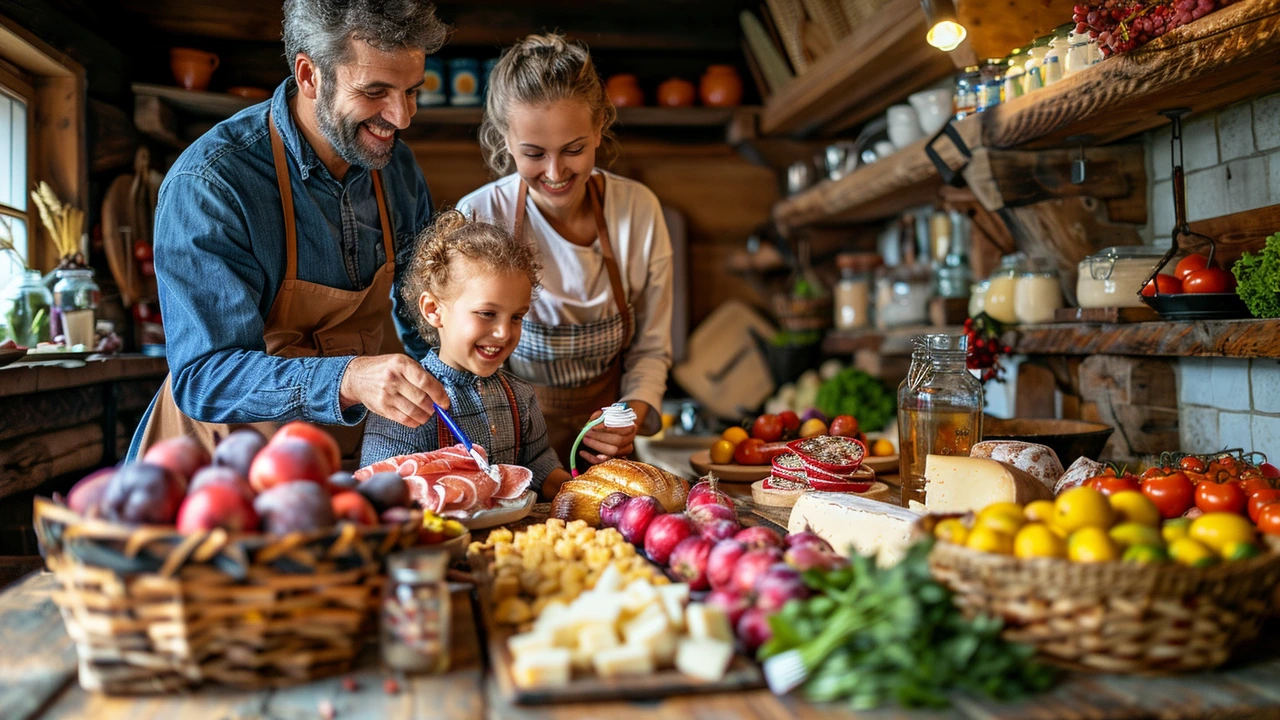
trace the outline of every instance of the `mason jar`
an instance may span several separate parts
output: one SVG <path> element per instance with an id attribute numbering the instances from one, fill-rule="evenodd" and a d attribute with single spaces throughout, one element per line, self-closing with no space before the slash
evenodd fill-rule
<path id="1" fill-rule="evenodd" d="M 924 502 L 925 468 L 928 455 L 968 456 L 972 445 L 982 440 L 983 402 L 983 384 L 967 370 L 968 336 L 916 335 L 910 368 L 898 391 L 898 411 L 902 504 L 907 505 L 909 501 Z"/>
<path id="2" fill-rule="evenodd" d="M 382 660 L 387 667 L 409 673 L 440 673 L 448 670 L 450 658 L 450 629 L 451 597 L 446 574 L 450 554 L 444 550 L 417 549 L 396 553 L 388 558 L 388 576 L 382 603 L 380 642 Z"/>
<path id="3" fill-rule="evenodd" d="M 41 273 L 37 270 L 27 270 L 11 279 L 0 297 L 0 311 L 3 315 L 7 336 L 19 345 L 34 348 L 39 342 L 50 342 L 52 335 L 52 315 L 54 303 L 53 295 L 43 282 Z"/>
<path id="4" fill-rule="evenodd" d="M 54 304 L 59 321 L 58 329 L 69 349 L 80 344 L 91 350 L 95 343 L 96 311 L 99 305 L 100 290 L 94 279 L 94 272 L 90 269 L 63 269 L 57 271 L 57 281 L 53 290 Z"/>

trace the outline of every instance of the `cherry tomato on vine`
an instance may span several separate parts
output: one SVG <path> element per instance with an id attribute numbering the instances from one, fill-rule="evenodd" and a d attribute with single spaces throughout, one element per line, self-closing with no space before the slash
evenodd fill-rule
<path id="1" fill-rule="evenodd" d="M 1184 471 L 1199 473 L 1204 473 L 1206 468 L 1205 463 L 1199 458 L 1192 456 L 1183 457 L 1178 466 Z"/>
<path id="2" fill-rule="evenodd" d="M 1232 482 L 1219 483 L 1204 481 L 1195 486 L 1194 497 L 1196 507 L 1206 513 L 1218 512 L 1239 513 L 1244 512 L 1248 498 L 1238 483 Z"/>
<path id="3" fill-rule="evenodd" d="M 1262 490 L 1268 490 L 1275 487 L 1274 482 L 1266 477 L 1252 476 L 1240 481 L 1239 485 L 1247 497 L 1251 497 L 1256 493 Z"/>
<path id="4" fill-rule="evenodd" d="M 1190 480 L 1181 472 L 1173 472 L 1166 475 L 1149 477 L 1141 481 L 1141 492 L 1149 498 L 1156 506 L 1163 518 L 1168 519 L 1180 516 L 1193 506 L 1195 489 Z"/>
<path id="5" fill-rule="evenodd" d="M 1183 284 L 1175 276 L 1163 274 L 1156 275 L 1155 281 L 1148 281 L 1141 291 L 1141 295 L 1149 297 L 1155 295 L 1157 291 L 1161 294 L 1179 294 L 1183 292 Z"/>
<path id="6" fill-rule="evenodd" d="M 1087 486 L 1108 496 L 1123 491 L 1140 491 L 1141 485 L 1137 478 L 1129 475 L 1119 476 L 1113 474 L 1096 476 L 1087 481 Z"/>
<path id="7" fill-rule="evenodd" d="M 1257 525 L 1260 531 L 1269 535 L 1280 535 L 1280 503 L 1270 503 L 1262 506 L 1257 515 Z"/>
<path id="8" fill-rule="evenodd" d="M 1259 513 L 1264 506 L 1280 502 L 1280 489 L 1270 488 L 1255 491 L 1250 495 L 1247 504 L 1247 510 L 1249 518 L 1257 524 Z"/>

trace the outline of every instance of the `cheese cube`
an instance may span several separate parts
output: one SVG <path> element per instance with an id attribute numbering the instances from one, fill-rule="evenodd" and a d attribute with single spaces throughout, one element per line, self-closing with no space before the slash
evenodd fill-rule
<path id="1" fill-rule="evenodd" d="M 623 608 L 626 612 L 638 615 L 651 605 L 660 602 L 656 589 L 647 579 L 636 579 L 626 586 Z"/>
<path id="2" fill-rule="evenodd" d="M 691 603 L 686 610 L 686 619 L 689 636 L 693 638 L 715 640 L 732 644 L 734 637 L 727 616 L 720 607 L 701 603 Z"/>
<path id="3" fill-rule="evenodd" d="M 852 552 L 876 557 L 878 566 L 894 565 L 902 558 L 910 544 L 913 526 L 920 516 L 901 507 L 844 493 L 809 492 L 802 495 L 794 507 L 788 522 L 788 532 L 802 532 L 806 527 L 825 540 L 838 552 L 845 554 Z"/>
<path id="4" fill-rule="evenodd" d="M 673 631 L 669 631 L 653 638 L 648 643 L 656 666 L 660 668 L 667 668 L 673 665 L 677 655 L 679 636 Z"/>
<path id="5" fill-rule="evenodd" d="M 927 455 L 925 470 L 925 504 L 930 513 L 961 513 L 980 510 L 990 504 L 998 502 L 1012 502 L 1022 504 L 1041 499 L 1051 500 L 1053 496 L 1050 487 L 1025 472 L 1005 463 L 987 459 L 955 456 Z"/>
<path id="6" fill-rule="evenodd" d="M 517 685 L 527 688 L 564 686 L 568 684 L 571 676 L 571 653 L 565 648 L 551 648 L 530 652 L 518 657 L 513 666 L 513 676 Z"/>
<path id="7" fill-rule="evenodd" d="M 732 642 L 703 638 L 682 638 L 679 643 L 675 662 L 675 666 L 681 673 L 710 682 L 716 682 L 723 678 L 733 658 L 734 650 Z"/>
<path id="8" fill-rule="evenodd" d="M 615 592 L 621 590 L 623 578 L 620 570 L 615 564 L 611 563 L 604 568 L 596 579 L 593 590 L 607 592 Z"/>
<path id="9" fill-rule="evenodd" d="M 570 614 L 584 621 L 607 623 L 611 625 L 616 623 L 622 613 L 626 598 L 625 594 L 618 592 L 603 592 L 594 590 L 581 594 L 570 606 Z"/>
<path id="10" fill-rule="evenodd" d="M 597 675 L 604 678 L 609 678 L 622 676 L 651 675 L 655 670 L 654 663 L 648 651 L 642 647 L 630 645 L 624 645 L 605 650 L 597 654 L 594 659 L 594 665 Z"/>
<path id="11" fill-rule="evenodd" d="M 675 649 L 672 640 L 675 636 L 665 612 L 659 606 L 651 606 L 649 610 L 624 624 L 622 629 L 626 644 L 643 647 L 656 661 L 669 658 L 674 655 Z"/>
<path id="12" fill-rule="evenodd" d="M 534 621 L 533 630 L 547 630 L 560 623 L 561 619 L 568 613 L 568 606 L 564 603 L 557 600 L 547 603 L 542 609 Z"/>
<path id="13" fill-rule="evenodd" d="M 685 606 L 689 599 L 690 589 L 687 584 L 680 583 L 670 585 L 658 586 L 657 591 L 665 611 L 674 629 L 681 632 L 685 626 Z"/>
<path id="14" fill-rule="evenodd" d="M 577 648 L 592 655 L 604 650 L 620 645 L 617 633 L 613 626 L 593 623 L 579 627 L 577 641 Z"/>
<path id="15" fill-rule="evenodd" d="M 534 651 L 554 648 L 554 636 L 548 632 L 532 631 L 525 633 L 513 635 L 508 638 L 508 646 L 511 652 L 516 658 Z"/>

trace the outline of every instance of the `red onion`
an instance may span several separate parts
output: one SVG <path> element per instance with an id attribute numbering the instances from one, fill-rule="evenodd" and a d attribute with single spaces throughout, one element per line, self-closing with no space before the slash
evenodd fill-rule
<path id="1" fill-rule="evenodd" d="M 747 551 L 746 545 L 731 539 L 725 539 L 717 542 L 712 549 L 708 561 L 708 577 L 711 587 L 717 589 L 725 589 L 729 587 L 738 561 Z"/>
<path id="2" fill-rule="evenodd" d="M 689 584 L 691 590 L 708 590 L 707 568 L 709 555 L 714 544 L 711 540 L 698 536 L 689 536 L 676 545 L 670 556 L 670 572 L 678 579 Z"/>
<path id="3" fill-rule="evenodd" d="M 736 512 L 733 508 L 717 504 L 708 503 L 690 508 L 687 512 L 689 516 L 700 529 L 717 520 L 729 520 L 738 526 L 738 520 Z"/>
<path id="4" fill-rule="evenodd" d="M 781 609 L 790 600 L 807 598 L 810 592 L 805 585 L 799 570 L 783 563 L 779 563 L 772 566 L 758 578 L 755 588 L 756 592 L 756 607 L 768 613 L 772 613 Z"/>
<path id="5" fill-rule="evenodd" d="M 690 510 L 707 504 L 721 505 L 730 509 L 734 509 L 734 503 L 731 497 L 717 489 L 719 479 L 713 474 L 709 474 L 691 488 L 686 499 L 686 508 Z"/>
<path id="6" fill-rule="evenodd" d="M 728 520 L 717 520 L 701 528 L 701 535 L 714 541 L 718 541 L 731 538 L 740 530 L 740 526 L 737 522 Z"/>
<path id="7" fill-rule="evenodd" d="M 735 566 L 728 588 L 740 594 L 749 596 L 754 593 L 757 580 L 772 566 L 782 560 L 782 553 L 778 548 L 769 547 L 762 549 L 750 550 L 741 556 Z"/>
<path id="8" fill-rule="evenodd" d="M 612 493 L 602 500 L 600 507 L 601 526 L 604 528 L 612 528 L 617 526 L 622 514 L 624 507 L 632 497 L 620 491 Z"/>
<path id="9" fill-rule="evenodd" d="M 805 531 L 788 534 L 785 538 L 785 544 L 787 548 L 807 546 L 817 546 L 820 550 L 831 552 L 832 548 L 828 542 L 806 527 Z"/>
<path id="10" fill-rule="evenodd" d="M 813 569 L 827 570 L 836 569 L 847 565 L 847 560 L 831 552 L 825 551 L 814 545 L 797 545 L 788 549 L 784 556 L 785 562 L 801 572 Z"/>
<path id="11" fill-rule="evenodd" d="M 781 549 L 785 546 L 782 537 L 776 532 L 764 526 L 755 526 L 743 530 L 735 535 L 735 539 L 753 549 L 759 549 L 769 547 Z"/>
<path id="12" fill-rule="evenodd" d="M 619 518 L 617 528 L 626 540 L 634 546 L 642 543 L 650 523 L 659 515 L 663 514 L 664 510 L 659 501 L 651 496 L 634 497 L 626 503 Z"/>
<path id="13" fill-rule="evenodd" d="M 697 529 L 694 523 L 686 514 L 660 514 L 650 522 L 644 537 L 644 549 L 650 560 L 659 565 L 665 566 L 674 549 L 681 541 L 697 533 Z"/>
<path id="14" fill-rule="evenodd" d="M 757 649 L 771 638 L 772 631 L 767 622 L 767 617 L 764 611 L 757 607 L 753 607 L 746 610 L 740 618 L 736 626 L 736 634 L 742 641 L 748 651 L 753 654 Z"/>

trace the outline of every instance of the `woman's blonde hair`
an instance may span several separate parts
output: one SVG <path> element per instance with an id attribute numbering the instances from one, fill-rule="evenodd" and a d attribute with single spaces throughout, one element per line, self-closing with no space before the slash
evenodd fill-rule
<path id="1" fill-rule="evenodd" d="M 511 271 L 525 274 L 536 293 L 542 268 L 537 252 L 532 245 L 514 238 L 511 233 L 494 224 L 469 219 L 457 209 L 440 212 L 419 235 L 401 288 L 402 298 L 413 310 L 419 332 L 430 342 L 438 341 L 438 334 L 417 309 L 420 296 L 425 292 L 438 299 L 450 299 L 456 289 L 452 286 L 458 278 L 455 262 L 462 258 L 482 265 L 488 270 L 501 272 Z"/>
<path id="2" fill-rule="evenodd" d="M 568 41 L 562 34 L 531 35 L 505 50 L 489 76 L 484 119 L 478 134 L 488 166 L 498 177 L 514 172 L 515 165 L 506 142 L 511 107 L 516 104 L 543 105 L 562 100 L 578 100 L 587 104 L 601 133 L 602 142 L 597 154 L 613 155 L 615 141 L 610 129 L 616 120 L 616 110 L 605 93 L 603 84 L 595 68 L 586 45 L 578 41 Z"/>

